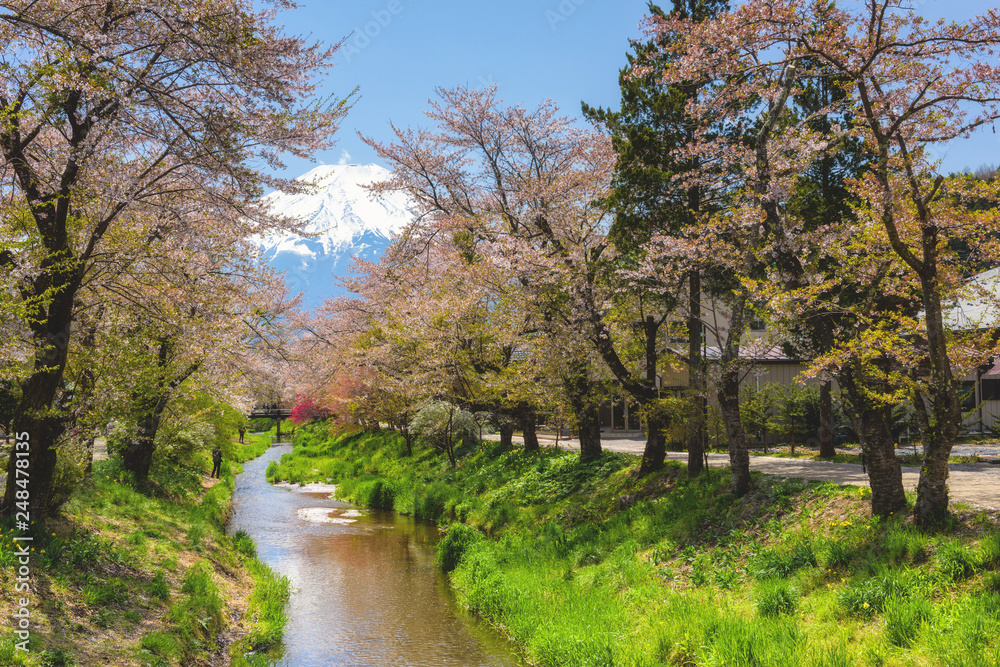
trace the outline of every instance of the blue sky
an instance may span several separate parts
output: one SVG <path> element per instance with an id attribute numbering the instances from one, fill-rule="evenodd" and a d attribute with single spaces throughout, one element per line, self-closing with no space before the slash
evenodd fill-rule
<path id="1" fill-rule="evenodd" d="M 281 14 L 287 33 L 301 35 L 329 44 L 347 38 L 324 88 L 325 92 L 343 95 L 358 86 L 361 96 L 342 125 L 336 147 L 315 156 L 319 163 L 376 163 L 375 154 L 356 137 L 357 131 L 387 141 L 390 137 L 389 121 L 403 127 L 425 125 L 424 111 L 436 87 L 497 85 L 505 102 L 531 107 L 551 97 L 567 115 L 579 116 L 580 102 L 615 107 L 619 98 L 617 77 L 629 48 L 628 39 L 641 36 L 640 23 L 648 8 L 645 0 L 508 0 L 504 2 L 441 0 L 436 2 L 412 0 L 301 0 L 299 9 Z M 1000 135 L 987 128 L 972 139 L 949 146 L 942 151 L 944 170 L 949 171 L 1000 163 Z M 963 21 L 996 5 L 995 0 L 914 0 L 913 4 L 928 18 L 946 18 Z M 311 169 L 312 163 L 290 159 L 284 175 L 295 176 Z"/>

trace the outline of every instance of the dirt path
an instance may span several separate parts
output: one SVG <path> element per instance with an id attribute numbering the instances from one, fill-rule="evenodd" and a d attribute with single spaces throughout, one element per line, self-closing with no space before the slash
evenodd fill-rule
<path id="1" fill-rule="evenodd" d="M 108 457 L 107 443 L 106 438 L 96 438 L 94 442 L 93 460 L 96 461 L 106 460 Z"/>
<path id="2" fill-rule="evenodd" d="M 750 468 L 766 474 L 789 478 L 829 481 L 844 485 L 867 486 L 869 481 L 861 465 L 800 459 L 791 459 L 762 456 L 751 456 Z M 992 509 L 1000 509 L 1000 465 L 981 464 L 952 464 L 949 479 L 950 501 Z M 629 438 L 602 438 L 602 446 L 605 450 L 639 455 L 643 453 L 645 441 Z M 906 491 L 915 491 L 919 474 L 919 467 L 903 467 L 903 484 Z M 729 457 L 725 454 L 708 454 L 709 465 L 713 467 L 724 467 L 729 465 Z M 563 440 L 559 443 L 560 447 L 569 450 L 579 450 L 579 441 L 575 439 Z M 687 461 L 687 452 L 668 452 L 667 456 L 669 460 Z M 541 445 L 555 445 L 554 439 L 540 438 Z"/>

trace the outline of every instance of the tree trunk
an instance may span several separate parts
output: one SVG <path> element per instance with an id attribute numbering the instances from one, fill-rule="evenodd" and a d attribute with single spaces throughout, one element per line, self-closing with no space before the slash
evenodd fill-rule
<path id="1" fill-rule="evenodd" d="M 929 441 L 932 435 L 930 421 L 923 393 L 915 389 L 912 398 L 914 410 L 918 425 L 919 433 L 922 448 L 925 452 L 930 446 Z"/>
<path id="2" fill-rule="evenodd" d="M 936 440 L 929 440 L 930 446 L 925 448 L 917 489 L 917 500 L 914 507 L 914 520 L 917 525 L 924 526 L 932 525 L 947 517 L 949 500 L 947 481 L 949 470 L 950 445 Z"/>
<path id="3" fill-rule="evenodd" d="M 641 404 L 654 409 L 647 411 L 646 425 L 647 433 L 647 439 L 640 467 L 639 474 L 643 475 L 662 468 L 664 464 L 666 455 L 666 445 L 663 430 L 665 425 L 661 419 L 652 415 L 657 410 L 651 404 L 658 400 L 657 379 L 658 358 L 657 349 L 657 333 L 662 322 L 650 315 L 646 317 L 643 323 L 643 329 L 645 337 L 645 365 L 647 386 L 652 393 L 648 397 L 632 395 Z"/>
<path id="4" fill-rule="evenodd" d="M 7 467 L 8 480 L 0 510 L 4 516 L 13 517 L 19 512 L 24 513 L 24 503 L 18 508 L 16 491 L 27 490 L 29 497 L 27 502 L 29 521 L 34 523 L 36 528 L 43 528 L 52 497 L 52 484 L 57 458 L 55 445 L 66 429 L 65 415 L 52 409 L 62 381 L 68 353 L 72 307 L 78 284 L 75 279 L 56 269 L 49 274 L 57 287 L 46 312 L 36 312 L 32 325 L 35 347 L 33 372 L 21 383 L 22 395 L 14 416 L 14 430 L 17 435 L 26 434 L 28 443 L 27 456 L 18 456 L 26 451 L 15 445 L 10 454 Z M 17 480 L 25 480 L 24 486 L 19 486 Z M 27 465 L 18 466 L 24 460 Z"/>
<path id="5" fill-rule="evenodd" d="M 647 409 L 646 423 L 647 439 L 639 471 L 641 476 L 662 468 L 666 457 L 666 446 L 665 437 L 663 432 L 666 425 L 659 415 L 655 405 L 650 405 L 654 401 L 646 401 Z M 651 316 L 647 316 L 644 323 L 646 354 L 646 381 L 652 387 L 656 387 L 658 359 L 656 346 L 657 334 L 660 324 Z"/>
<path id="6" fill-rule="evenodd" d="M 949 469 L 949 458 L 961 427 L 961 404 L 959 384 L 953 377 L 948 351 L 939 291 L 936 278 L 936 266 L 932 262 L 927 270 L 928 276 L 921 275 L 923 298 L 926 315 L 928 354 L 931 369 L 929 392 L 932 414 L 930 437 L 925 439 L 923 458 L 917 489 L 917 497 L 914 509 L 914 520 L 918 525 L 925 526 L 939 522 L 947 516 L 949 498 L 947 484 Z"/>
<path id="7" fill-rule="evenodd" d="M 748 303 L 746 295 L 740 294 L 733 305 L 730 324 L 720 359 L 721 373 L 717 395 L 728 439 L 732 481 L 734 492 L 738 497 L 745 495 L 750 486 L 749 454 L 746 436 L 741 420 L 739 395 L 740 381 L 739 353 L 741 340 L 746 328 Z"/>
<path id="8" fill-rule="evenodd" d="M 688 351 L 689 363 L 688 367 L 689 377 L 688 395 L 689 407 L 688 451 L 688 476 L 697 476 L 704 470 L 706 432 L 705 415 L 706 410 L 704 372 L 702 355 L 703 341 L 701 314 L 701 279 L 699 271 L 692 271 L 689 282 Z"/>
<path id="9" fill-rule="evenodd" d="M 873 390 L 878 391 L 878 381 L 861 377 L 858 368 L 859 362 L 855 361 L 841 368 L 838 378 L 842 388 L 851 404 L 851 411 L 856 422 L 872 491 L 872 514 L 883 516 L 906 510 L 906 501 L 900 466 L 896 458 L 891 426 L 892 422 L 891 406 L 880 405 L 869 398 Z"/>
<path id="10" fill-rule="evenodd" d="M 581 364 L 576 368 L 572 369 L 564 384 L 568 399 L 578 425 L 582 460 L 592 459 L 600 456 L 602 452 L 600 437 L 600 424 L 597 404 L 592 399 L 592 389 L 586 366 Z"/>
<path id="11" fill-rule="evenodd" d="M 139 401 L 138 405 L 142 418 L 139 422 L 135 439 L 123 455 L 123 466 L 134 474 L 138 481 L 145 481 L 148 477 L 155 446 L 155 438 L 165 409 L 175 389 L 198 369 L 200 362 L 195 362 L 170 379 L 161 378 L 161 384 L 157 387 L 158 395 L 148 397 Z M 176 341 L 164 336 L 158 343 L 158 368 L 164 372 L 168 368 Z M 277 417 L 277 442 L 281 442 L 280 417 Z"/>
<path id="12" fill-rule="evenodd" d="M 413 435 L 410 433 L 409 426 L 408 412 L 403 412 L 399 419 L 399 431 L 404 440 L 407 450 L 407 455 L 412 457 L 413 453 L 412 447 Z"/>
<path id="13" fill-rule="evenodd" d="M 529 409 L 522 412 L 520 420 L 520 423 L 523 434 L 524 450 L 527 452 L 534 452 L 539 451 L 540 447 L 537 436 L 536 427 L 537 418 L 534 410 Z"/>
<path id="14" fill-rule="evenodd" d="M 130 445 L 123 451 L 122 456 L 123 467 L 134 474 L 137 481 L 143 481 L 147 479 L 151 465 L 155 446 L 152 439 L 143 437 L 134 439 Z"/>
<path id="15" fill-rule="evenodd" d="M 728 439 L 732 481 L 734 492 L 737 497 L 745 495 L 749 489 L 750 485 L 749 453 L 745 435 L 740 416 L 739 391 L 739 369 L 731 362 L 723 371 L 720 379 L 718 397 L 720 407 Z"/>
<path id="16" fill-rule="evenodd" d="M 820 421 L 819 436 L 819 457 L 824 458 L 831 458 L 835 456 L 834 423 L 834 418 L 832 396 L 832 382 L 825 381 L 820 384 L 819 393 L 819 417 Z"/>
<path id="17" fill-rule="evenodd" d="M 19 521 L 26 518 L 38 530 L 44 528 L 52 494 L 52 484 L 57 457 L 55 448 L 49 443 L 55 443 L 63 433 L 65 428 L 62 420 L 56 417 L 31 417 L 25 415 L 15 418 L 15 443 L 7 467 L 7 480 L 4 498 L 5 514 L 9 516 L 22 515 L 16 517 Z M 28 491 L 28 499 L 19 506 L 16 494 L 20 490 Z M 22 467 L 16 464 L 22 461 L 28 462 Z M 28 456 L 16 456 L 26 451 Z M 27 450 L 21 444 L 26 442 Z"/>
<path id="18" fill-rule="evenodd" d="M 648 315 L 640 325 L 645 335 L 646 367 L 645 378 L 639 379 L 624 364 L 616 351 L 610 328 L 604 320 L 601 309 L 596 307 L 592 293 L 586 303 L 593 334 L 593 341 L 597 350 L 627 393 L 641 405 L 648 405 L 660 397 L 656 384 L 657 354 L 657 331 L 664 321 L 665 316 L 659 319 Z M 591 384 L 585 364 L 578 364 L 579 368 L 570 372 L 574 376 L 565 381 L 567 394 L 577 418 L 581 425 L 581 438 L 583 437 L 581 412 L 596 412 L 597 406 L 591 397 Z M 647 449 L 643 456 L 643 469 L 648 471 L 662 467 L 665 457 L 665 450 L 656 451 L 654 442 L 654 449 Z M 599 443 L 599 422 L 597 422 L 596 439 Z M 588 415 L 585 420 L 596 419 Z"/>
<path id="19" fill-rule="evenodd" d="M 668 426 L 656 410 L 649 410 L 646 421 L 647 439 L 642 460 L 639 471 L 640 476 L 662 468 L 665 460 L 666 452 L 666 440 L 663 431 Z"/>
<path id="20" fill-rule="evenodd" d="M 512 440 L 514 429 L 514 423 L 506 419 L 503 419 L 499 425 L 500 441 L 502 447 L 512 447 Z"/>
<path id="21" fill-rule="evenodd" d="M 157 402 L 149 411 L 139 424 L 136 436 L 123 453 L 122 457 L 123 467 L 132 473 L 139 482 L 145 481 L 148 477 L 152 462 L 155 449 L 155 438 L 167 400 L 167 396 L 161 396 Z"/>
<path id="22" fill-rule="evenodd" d="M 582 407 L 576 414 L 579 427 L 579 436 L 581 451 L 581 460 L 589 460 L 597 458 L 602 454 L 602 449 L 600 435 L 600 426 L 597 406 L 591 405 Z"/>
<path id="23" fill-rule="evenodd" d="M 449 420 L 447 430 L 447 435 L 446 450 L 450 465 L 454 467 L 456 463 L 454 452 L 453 420 L 454 408 L 452 408 L 449 414 Z"/>

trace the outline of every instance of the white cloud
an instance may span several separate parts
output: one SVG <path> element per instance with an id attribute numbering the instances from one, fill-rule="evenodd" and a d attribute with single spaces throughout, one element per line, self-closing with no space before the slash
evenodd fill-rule
<path id="1" fill-rule="evenodd" d="M 341 153 L 338 162 L 339 165 L 345 165 L 349 164 L 350 158 L 350 154 L 345 148 Z"/>

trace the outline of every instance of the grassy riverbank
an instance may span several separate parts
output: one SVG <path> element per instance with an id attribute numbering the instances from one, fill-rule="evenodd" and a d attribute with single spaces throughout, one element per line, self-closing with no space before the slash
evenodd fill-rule
<path id="1" fill-rule="evenodd" d="M 270 436 L 248 436 L 246 445 L 233 444 L 233 461 L 224 461 L 219 481 L 206 476 L 212 465 L 206 455 L 196 468 L 158 462 L 151 473 L 152 487 L 142 494 L 114 461 L 97 461 L 91 476 L 48 525 L 48 533 L 32 553 L 31 636 L 28 653 L 14 649 L 17 638 L 7 627 L 0 631 L 0 665 L 57 666 L 68 665 L 185 665 L 247 665 L 255 662 L 242 656 L 249 651 L 279 641 L 284 624 L 283 608 L 288 595 L 288 583 L 255 558 L 253 542 L 244 533 L 228 538 L 224 530 L 233 491 L 233 475 L 241 470 L 240 462 L 260 456 L 270 444 Z M 9 618 L 16 607 L 13 544 L 5 538 L 0 546 L 0 613 Z"/>
<path id="2" fill-rule="evenodd" d="M 372 507 L 389 508 L 451 526 L 439 549 L 439 561 L 450 574 L 462 602 L 511 637 L 532 665 L 579 665 L 842 666 L 853 665 L 1000 665 L 1000 534 L 994 514 L 965 511 L 937 532 L 918 532 L 903 516 L 880 521 L 869 515 L 866 490 L 756 476 L 751 494 L 734 499 L 725 473 L 689 481 L 678 464 L 643 479 L 634 478 L 635 457 L 608 453 L 595 462 L 581 463 L 576 454 L 547 449 L 533 455 L 487 442 L 482 449 L 462 451 L 455 469 L 436 451 L 420 449 L 410 458 L 396 435 L 371 433 L 335 438 L 318 426 L 300 430 L 294 453 L 268 467 L 269 480 L 335 481 L 341 498 Z"/>

